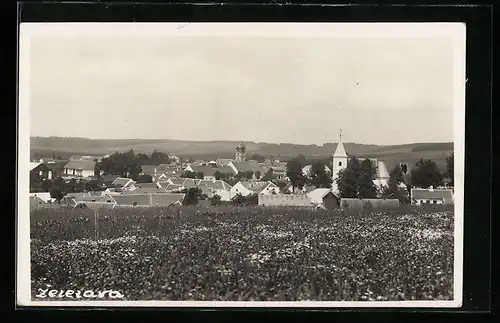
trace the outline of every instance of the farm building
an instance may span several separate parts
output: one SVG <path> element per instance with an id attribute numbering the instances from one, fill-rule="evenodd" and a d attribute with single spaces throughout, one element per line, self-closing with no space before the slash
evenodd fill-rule
<path id="1" fill-rule="evenodd" d="M 111 183 L 114 185 L 122 188 L 123 189 L 133 190 L 136 187 L 134 186 L 136 182 L 131 179 L 127 178 L 118 177 Z"/>
<path id="2" fill-rule="evenodd" d="M 116 178 L 117 179 L 119 176 L 117 175 L 107 174 L 105 175 L 101 175 L 101 177 L 105 183 L 112 184 Z"/>
<path id="3" fill-rule="evenodd" d="M 46 203 L 40 198 L 41 197 L 36 196 L 30 196 L 30 208 L 37 207 L 35 206 L 41 205 Z"/>
<path id="4" fill-rule="evenodd" d="M 272 182 L 268 181 L 239 181 L 230 189 L 231 199 L 238 194 L 240 194 L 243 196 L 247 196 L 251 194 L 257 194 L 261 195 L 272 194 L 279 194 L 279 187 Z"/>
<path id="5" fill-rule="evenodd" d="M 338 197 L 333 193 L 331 189 L 325 188 L 319 188 L 309 192 L 306 194 L 313 204 L 317 205 L 321 205 L 328 209 L 335 209 L 340 207 L 340 201 Z"/>
<path id="6" fill-rule="evenodd" d="M 116 202 L 117 206 L 141 206 L 145 207 L 160 206 L 171 206 L 176 205 L 181 206 L 184 200 L 185 194 L 133 194 L 127 195 L 112 196 L 112 199 Z"/>
<path id="7" fill-rule="evenodd" d="M 237 174 L 251 171 L 252 172 L 254 173 L 254 178 L 258 180 L 259 179 L 266 174 L 266 173 L 268 169 L 269 168 L 263 167 L 256 162 L 252 161 L 245 161 L 239 162 L 233 161 L 229 163 L 229 167 L 233 168 L 232 169 L 234 174 Z M 255 173 L 259 172 L 260 176 L 256 177 Z"/>
<path id="8" fill-rule="evenodd" d="M 263 206 L 286 206 L 307 207 L 311 207 L 312 205 L 310 198 L 306 195 L 279 194 L 273 194 L 269 195 L 258 195 L 258 205 Z"/>
<path id="9" fill-rule="evenodd" d="M 96 163 L 92 160 L 70 160 L 64 167 L 64 175 L 76 176 L 81 177 L 89 177 L 94 176 L 95 172 L 95 165 Z"/>
<path id="10" fill-rule="evenodd" d="M 35 193 L 29 193 L 30 197 L 35 197 L 39 198 L 45 203 L 53 202 L 56 199 L 51 198 L 50 192 L 39 192 Z"/>
<path id="11" fill-rule="evenodd" d="M 432 187 L 428 189 L 411 189 L 411 196 L 412 204 L 418 205 L 427 204 L 453 204 L 453 191 L 450 189 L 433 189 Z"/>
<path id="12" fill-rule="evenodd" d="M 37 176 L 41 179 L 44 180 L 52 179 L 53 177 L 52 169 L 46 164 L 42 163 L 32 163 L 31 161 L 30 166 L 30 177 Z"/>
<path id="13" fill-rule="evenodd" d="M 279 165 L 275 166 L 274 165 L 269 167 L 273 170 L 273 179 L 280 180 L 285 180 L 287 176 L 286 175 L 286 166 Z"/>
<path id="14" fill-rule="evenodd" d="M 203 180 L 216 180 L 215 173 L 217 172 L 222 173 L 220 174 L 227 173 L 233 175 L 234 173 L 232 168 L 228 166 L 218 167 L 217 167 L 217 162 L 213 161 L 211 163 L 210 161 L 208 166 L 187 166 L 184 171 L 188 171 L 198 173 L 203 173 Z"/>

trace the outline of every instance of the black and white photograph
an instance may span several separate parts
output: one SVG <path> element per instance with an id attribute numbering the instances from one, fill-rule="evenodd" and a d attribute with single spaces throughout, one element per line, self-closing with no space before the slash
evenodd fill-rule
<path id="1" fill-rule="evenodd" d="M 455 23 L 20 23 L 19 40 L 18 248 L 17 287 L 19 305 L 45 306 L 274 307 L 461 307 L 462 299 L 465 93 L 465 24 Z"/>

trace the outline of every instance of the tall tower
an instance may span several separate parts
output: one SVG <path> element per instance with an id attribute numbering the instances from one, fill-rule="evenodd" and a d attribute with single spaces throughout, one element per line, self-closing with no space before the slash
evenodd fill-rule
<path id="1" fill-rule="evenodd" d="M 236 148 L 235 161 L 238 162 L 245 162 L 246 160 L 246 149 L 245 145 L 241 142 L 240 141 L 238 145 Z"/>
<path id="2" fill-rule="evenodd" d="M 342 140 L 342 133 L 340 128 L 340 139 L 335 151 L 333 155 L 332 174 L 332 178 L 333 182 L 332 185 L 332 189 L 334 192 L 338 192 L 338 188 L 336 182 L 337 176 L 338 178 L 338 173 L 347 166 L 348 158 Z"/>

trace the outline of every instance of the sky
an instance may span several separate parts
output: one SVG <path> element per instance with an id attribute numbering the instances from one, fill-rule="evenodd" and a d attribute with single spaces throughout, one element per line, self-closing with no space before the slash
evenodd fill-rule
<path id="1" fill-rule="evenodd" d="M 444 37 L 345 37 L 325 36 L 295 37 L 275 35 L 259 36 L 190 35 L 179 37 L 158 33 L 143 35 L 136 33 L 114 35 L 77 33 L 73 34 L 42 34 L 30 37 L 30 101 L 30 136 L 82 137 L 100 139 L 127 139 L 236 140 L 280 143 L 319 144 L 338 141 L 341 128 L 343 141 L 367 144 L 396 144 L 453 141 L 453 85 L 454 69 L 452 39 Z"/>

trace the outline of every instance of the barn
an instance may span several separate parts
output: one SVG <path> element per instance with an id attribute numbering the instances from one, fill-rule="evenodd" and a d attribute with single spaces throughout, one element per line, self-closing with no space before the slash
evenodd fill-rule
<path id="1" fill-rule="evenodd" d="M 321 205 L 328 210 L 340 208 L 340 201 L 338 197 L 333 193 L 331 189 L 325 188 L 319 188 L 307 193 L 307 195 L 313 204 L 317 205 Z"/>

